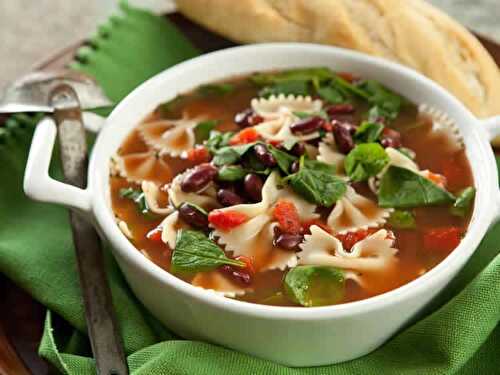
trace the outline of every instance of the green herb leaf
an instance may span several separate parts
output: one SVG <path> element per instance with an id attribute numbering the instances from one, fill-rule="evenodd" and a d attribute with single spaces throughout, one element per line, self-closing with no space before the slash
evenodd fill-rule
<path id="1" fill-rule="evenodd" d="M 300 95 L 305 96 L 310 94 L 309 86 L 307 81 L 283 81 L 283 82 L 272 84 L 274 85 L 267 86 L 260 90 L 258 95 L 266 98 L 272 95 L 277 95 L 281 94 L 288 95 Z"/>
<path id="2" fill-rule="evenodd" d="M 357 87 L 365 93 L 365 97 L 373 106 L 369 113 L 369 121 L 373 122 L 382 117 L 389 120 L 395 119 L 398 115 L 402 106 L 405 101 L 401 96 L 395 93 L 376 81 L 370 80 L 366 80 Z"/>
<path id="3" fill-rule="evenodd" d="M 212 96 L 222 96 L 230 93 L 234 91 L 234 87 L 232 84 L 228 83 L 220 83 L 218 84 L 208 84 L 200 86 L 197 90 L 198 94 L 205 97 Z"/>
<path id="4" fill-rule="evenodd" d="M 384 129 L 384 125 L 374 122 L 363 122 L 356 131 L 354 135 L 354 139 L 356 143 L 373 143 L 378 141 Z"/>
<path id="5" fill-rule="evenodd" d="M 219 170 L 218 175 L 218 180 L 223 181 L 237 181 L 243 179 L 247 173 L 247 171 L 240 166 L 229 166 L 225 165 Z"/>
<path id="6" fill-rule="evenodd" d="M 219 166 L 236 163 L 245 153 L 253 147 L 257 143 L 251 143 L 247 144 L 235 146 L 226 146 L 219 149 L 215 152 L 215 155 L 212 161 L 216 166 Z"/>
<path id="7" fill-rule="evenodd" d="M 455 198 L 452 194 L 441 188 L 429 180 L 410 170 L 394 166 L 390 166 L 383 176 L 381 180 L 380 188 L 378 194 L 378 202 L 380 207 L 409 208 L 445 204 L 454 202 Z"/>
<path id="8" fill-rule="evenodd" d="M 333 75 L 330 69 L 323 67 L 315 67 L 317 68 L 293 69 L 281 72 L 273 73 L 258 73 L 251 76 L 249 80 L 260 87 L 288 81 L 303 81 L 314 82 L 312 81 L 320 82 L 331 79 Z"/>
<path id="9" fill-rule="evenodd" d="M 377 143 L 364 143 L 356 146 L 346 157 L 344 163 L 344 167 L 349 178 L 353 181 L 365 181 L 370 177 L 378 174 L 389 163 L 390 159 L 382 146 Z"/>
<path id="10" fill-rule="evenodd" d="M 396 210 L 392 212 L 388 220 L 388 224 L 392 227 L 398 229 L 416 229 L 416 221 L 414 216 L 411 211 L 401 210 Z"/>
<path id="11" fill-rule="evenodd" d="M 345 96 L 343 95 L 341 90 L 337 87 L 333 85 L 330 85 L 326 86 L 320 87 L 316 90 L 318 95 L 324 100 L 329 103 L 335 104 L 344 103 L 346 100 Z"/>
<path id="12" fill-rule="evenodd" d="M 206 140 L 209 139 L 211 131 L 216 127 L 219 122 L 218 120 L 206 120 L 208 121 L 203 121 L 198 123 L 195 127 L 194 130 L 195 135 L 196 143 L 201 143 Z"/>
<path id="13" fill-rule="evenodd" d="M 330 305 L 338 303 L 344 298 L 345 292 L 345 273 L 341 270 L 333 267 L 308 265 L 306 266 L 299 266 L 291 269 L 287 274 L 284 280 L 284 289 L 287 296 L 293 301 L 303 306 L 309 307 Z"/>
<path id="14" fill-rule="evenodd" d="M 209 150 L 212 154 L 216 153 L 217 150 L 228 145 L 231 138 L 234 134 L 235 133 L 229 132 L 224 132 L 224 133 L 214 130 L 212 130 L 209 135 L 209 137 L 205 144 Z"/>
<path id="15" fill-rule="evenodd" d="M 468 187 L 461 191 L 458 195 L 453 205 L 450 209 L 451 214 L 460 217 L 465 217 L 469 212 L 472 206 L 475 197 L 476 189 L 473 187 Z"/>
<path id="16" fill-rule="evenodd" d="M 142 190 L 137 190 L 130 187 L 128 188 L 124 188 L 120 189 L 119 193 L 120 197 L 132 200 L 136 204 L 138 209 L 142 214 L 147 215 L 151 213 L 144 194 Z"/>
<path id="17" fill-rule="evenodd" d="M 185 97 L 184 95 L 179 95 L 167 102 L 160 104 L 158 108 L 159 109 L 162 116 L 169 117 L 175 112 L 182 103 L 184 101 Z"/>
<path id="18" fill-rule="evenodd" d="M 172 255 L 171 270 L 173 273 L 184 272 L 198 272 L 211 270 L 222 265 L 230 265 L 238 267 L 242 267 L 246 266 L 243 262 L 228 258 L 219 246 L 208 238 L 201 231 L 183 230 L 178 231 L 175 248 Z"/>
<path id="19" fill-rule="evenodd" d="M 293 190 L 312 203 L 327 207 L 331 206 L 346 193 L 346 183 L 341 179 L 335 175 L 335 168 L 327 164 L 317 161 L 304 160 L 302 157 L 301 162 L 301 167 L 298 172 L 287 177 L 289 183 Z"/>
<path id="20" fill-rule="evenodd" d="M 271 153 L 275 159 L 279 167 L 285 174 L 289 174 L 291 165 L 296 159 L 297 161 L 297 157 L 296 157 L 278 149 L 271 145 L 267 145 L 268 149 Z"/>

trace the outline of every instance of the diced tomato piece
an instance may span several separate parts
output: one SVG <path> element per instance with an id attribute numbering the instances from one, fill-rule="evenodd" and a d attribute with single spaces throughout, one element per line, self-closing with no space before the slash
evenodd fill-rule
<path id="1" fill-rule="evenodd" d="M 214 210 L 209 213 L 208 218 L 209 222 L 216 228 L 225 231 L 232 229 L 240 225 L 248 220 L 248 216 L 246 214 L 235 211 L 226 211 Z"/>
<path id="2" fill-rule="evenodd" d="M 161 240 L 163 229 L 161 226 L 159 226 L 155 228 L 147 233 L 146 237 L 151 240 L 157 242 L 161 241 Z"/>
<path id="3" fill-rule="evenodd" d="M 364 239 L 370 235 L 378 231 L 378 228 L 367 228 L 369 229 L 364 229 L 353 232 L 349 232 L 345 234 L 337 234 L 335 237 L 341 241 L 343 246 L 347 250 L 351 250 L 354 245 L 358 242 Z"/>
<path id="4" fill-rule="evenodd" d="M 329 233 L 331 233 L 331 228 L 325 223 L 318 219 L 313 219 L 302 223 L 302 229 L 303 233 L 310 233 L 310 227 L 314 225 L 316 225 L 325 231 Z"/>
<path id="5" fill-rule="evenodd" d="M 279 147 L 282 143 L 282 141 L 276 140 L 269 140 L 268 143 L 275 147 Z"/>
<path id="6" fill-rule="evenodd" d="M 254 268 L 252 259 L 248 257 L 244 256 L 238 256 L 234 259 L 245 263 L 246 266 L 244 268 L 248 273 L 252 275 L 255 274 L 255 270 Z"/>
<path id="7" fill-rule="evenodd" d="M 462 230 L 457 227 L 442 227 L 428 230 L 424 232 L 423 240 L 425 249 L 431 251 L 446 252 L 450 252 L 458 246 L 461 240 L 462 234 Z"/>
<path id="8" fill-rule="evenodd" d="M 260 139 L 260 135 L 254 127 L 249 127 L 242 130 L 236 134 L 230 139 L 229 144 L 231 145 L 246 144 L 250 143 L 255 142 L 259 139 Z"/>
<path id="9" fill-rule="evenodd" d="M 322 126 L 322 127 L 325 131 L 329 132 L 333 131 L 333 125 L 329 122 L 325 121 Z"/>
<path id="10" fill-rule="evenodd" d="M 299 215 L 297 209 L 293 203 L 284 199 L 280 199 L 276 204 L 274 208 L 273 214 L 274 218 L 278 221 L 280 229 L 283 233 L 294 234 L 299 234 L 301 231 L 301 225 Z"/>
<path id="11" fill-rule="evenodd" d="M 440 187 L 444 189 L 446 188 L 447 184 L 447 178 L 443 175 L 427 171 L 426 175 L 425 176 L 426 178 L 434 183 Z"/>
<path id="12" fill-rule="evenodd" d="M 336 74 L 340 77 L 347 81 L 351 83 L 360 79 L 360 77 L 348 72 L 337 72 Z"/>
<path id="13" fill-rule="evenodd" d="M 192 162 L 198 164 L 204 163 L 210 161 L 210 154 L 207 148 L 203 146 L 196 146 L 196 147 L 192 149 L 187 152 L 187 159 Z"/>

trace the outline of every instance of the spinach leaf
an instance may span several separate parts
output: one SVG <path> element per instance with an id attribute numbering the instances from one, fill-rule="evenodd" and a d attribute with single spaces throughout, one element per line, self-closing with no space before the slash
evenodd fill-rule
<path id="1" fill-rule="evenodd" d="M 391 214 L 388 220 L 388 224 L 392 227 L 398 229 L 416 229 L 416 221 L 414 216 L 412 212 L 404 210 L 394 210 Z"/>
<path id="2" fill-rule="evenodd" d="M 332 71 L 325 67 L 316 67 L 314 68 L 303 68 L 287 70 L 282 72 L 260 73 L 255 74 L 250 77 L 250 81 L 260 87 L 288 81 L 305 81 L 312 82 L 314 81 L 319 82 L 331 79 L 333 75 Z"/>
<path id="3" fill-rule="evenodd" d="M 329 103 L 335 104 L 344 103 L 346 100 L 345 96 L 342 94 L 341 90 L 333 85 L 327 85 L 329 86 L 324 86 L 320 87 L 316 90 L 318 95 L 325 101 Z"/>
<path id="4" fill-rule="evenodd" d="M 301 159 L 301 166 L 298 172 L 289 176 L 286 178 L 293 190 L 304 198 L 312 203 L 327 207 L 331 207 L 334 203 L 344 195 L 346 191 L 346 183 L 341 179 L 335 175 L 335 168 L 327 164 L 317 161 L 312 161 Z"/>
<path id="5" fill-rule="evenodd" d="M 393 92 L 376 81 L 370 80 L 366 80 L 357 87 L 365 93 L 365 97 L 373 106 L 369 113 L 369 121 L 373 122 L 381 118 L 392 120 L 398 116 L 401 108 L 405 101 L 401 96 Z"/>
<path id="6" fill-rule="evenodd" d="M 219 122 L 218 120 L 206 120 L 208 121 L 203 121 L 198 123 L 195 127 L 194 130 L 196 142 L 198 144 L 208 139 L 209 139 L 211 131 L 216 127 Z"/>
<path id="7" fill-rule="evenodd" d="M 120 189 L 119 193 L 120 197 L 132 200 L 136 205 L 140 213 L 147 215 L 151 214 L 149 207 L 145 198 L 145 193 L 141 190 L 137 190 L 130 187 L 128 188 L 124 188 Z"/>
<path id="8" fill-rule="evenodd" d="M 200 95 L 204 97 L 215 96 L 222 96 L 230 93 L 234 91 L 234 87 L 232 84 L 228 83 L 220 83 L 216 84 L 210 84 L 202 85 L 197 89 L 197 93 Z"/>
<path id="9" fill-rule="evenodd" d="M 252 143 L 248 144 L 234 146 L 226 146 L 219 149 L 216 152 L 212 161 L 216 166 L 220 166 L 234 163 L 240 159 L 245 153 L 253 147 L 257 143 Z"/>
<path id="10" fill-rule="evenodd" d="M 293 301 L 303 306 L 309 307 L 329 305 L 338 303 L 344 298 L 345 292 L 345 274 L 341 269 L 325 266 L 317 266 L 308 265 L 292 268 L 286 275 L 284 281 L 284 289 L 287 296 Z"/>
<path id="11" fill-rule="evenodd" d="M 227 257 L 222 249 L 215 243 L 205 236 L 202 232 L 182 229 L 177 234 L 176 244 L 172 254 L 171 269 L 172 273 L 185 272 L 194 272 L 207 271 L 226 264 L 238 267 L 244 267 L 245 263 Z"/>
<path id="12" fill-rule="evenodd" d="M 376 142 L 379 140 L 382 133 L 384 129 L 384 125 L 376 122 L 363 122 L 356 131 L 354 135 L 354 139 L 356 143 L 371 143 Z"/>
<path id="13" fill-rule="evenodd" d="M 461 191 L 458 195 L 453 205 L 450 209 L 451 214 L 460 217 L 465 217 L 470 210 L 474 200 L 476 191 L 474 187 L 468 187 Z"/>
<path id="14" fill-rule="evenodd" d="M 210 152 L 214 154 L 220 148 L 227 146 L 234 133 L 230 132 L 224 132 L 224 133 L 214 130 L 212 130 L 209 135 L 209 137 L 205 144 L 210 151 Z"/>
<path id="15" fill-rule="evenodd" d="M 186 97 L 183 95 L 179 95 L 167 102 L 163 103 L 158 106 L 158 108 L 162 116 L 169 117 L 173 115 L 173 114 L 178 108 L 182 103 Z"/>
<path id="16" fill-rule="evenodd" d="M 240 166 L 230 166 L 224 165 L 218 172 L 218 177 L 217 175 L 218 180 L 223 181 L 237 181 L 243 179 L 247 173 L 247 171 Z"/>
<path id="17" fill-rule="evenodd" d="M 452 194 L 441 188 L 429 180 L 410 170 L 394 166 L 390 166 L 383 176 L 381 180 L 380 188 L 378 194 L 378 202 L 380 207 L 407 208 L 453 203 L 455 198 Z"/>
<path id="18" fill-rule="evenodd" d="M 297 157 L 296 157 L 278 149 L 272 145 L 268 145 L 268 149 L 271 153 L 276 161 L 279 167 L 285 174 L 289 174 L 291 165 L 296 159 L 297 161 Z"/>
<path id="19" fill-rule="evenodd" d="M 277 95 L 281 94 L 288 95 L 299 95 L 306 96 L 310 94 L 309 86 L 307 81 L 283 81 L 269 86 L 265 86 L 262 90 L 259 91 L 258 95 L 266 98 L 272 95 Z"/>
<path id="20" fill-rule="evenodd" d="M 344 163 L 344 167 L 349 178 L 353 181 L 357 182 L 366 180 L 370 177 L 378 174 L 389 163 L 390 159 L 382 146 L 377 143 L 366 143 L 357 145 L 353 150 L 352 149 L 346 157 Z"/>

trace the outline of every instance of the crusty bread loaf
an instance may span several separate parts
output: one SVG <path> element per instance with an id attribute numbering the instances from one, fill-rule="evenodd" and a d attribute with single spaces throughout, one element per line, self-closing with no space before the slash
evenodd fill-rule
<path id="1" fill-rule="evenodd" d="M 422 0 L 176 0 L 180 11 L 189 18 L 230 39 L 244 43 L 278 41 L 288 41 L 311 42 L 336 45 L 391 59 L 412 67 L 436 81 L 453 93 L 480 118 L 500 114 L 500 71 L 491 57 L 475 37 L 459 24 L 442 12 Z"/>

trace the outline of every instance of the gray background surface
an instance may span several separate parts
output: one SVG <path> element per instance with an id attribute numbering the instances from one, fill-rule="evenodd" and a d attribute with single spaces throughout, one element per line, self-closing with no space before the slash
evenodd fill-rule
<path id="1" fill-rule="evenodd" d="M 0 86 L 29 70 L 31 66 L 60 48 L 67 46 L 87 36 L 93 32 L 97 24 L 106 18 L 113 10 L 115 6 L 113 0 L 0 0 Z M 468 26 L 493 38 L 500 41 L 500 0 L 429 0 L 434 4 L 442 8 Z M 154 7 L 163 10 L 169 7 L 171 0 L 135 0 L 140 4 Z"/>

